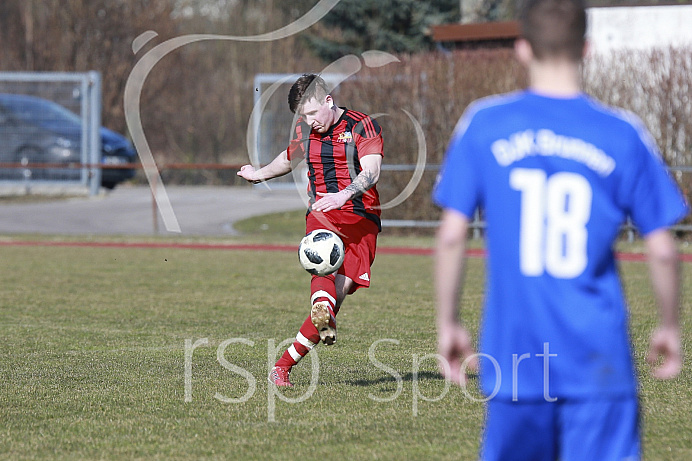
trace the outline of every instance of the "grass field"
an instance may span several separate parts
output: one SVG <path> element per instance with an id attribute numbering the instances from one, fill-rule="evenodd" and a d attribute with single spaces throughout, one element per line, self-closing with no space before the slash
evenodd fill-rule
<path id="1" fill-rule="evenodd" d="M 373 287 L 349 298 L 340 314 L 339 342 L 333 347 L 318 346 L 312 354 L 316 363 L 307 358 L 291 373 L 296 387 L 276 393 L 266 380 L 267 371 L 283 348 L 279 344 L 292 337 L 308 312 L 308 275 L 299 268 L 294 252 L 216 250 L 25 246 L 0 246 L 2 269 L 0 273 L 0 459 L 244 459 L 475 459 L 484 409 L 474 389 L 447 388 L 431 355 L 436 351 L 430 257 L 380 254 L 373 269 Z M 654 382 L 642 360 L 656 316 L 645 263 L 622 263 L 626 290 L 631 304 L 633 341 L 642 373 L 645 455 L 646 460 L 692 460 L 692 369 L 688 360 L 681 376 L 670 382 Z M 464 317 L 475 330 L 482 296 L 484 260 L 471 259 L 464 299 Z M 685 347 L 692 343 L 689 321 L 692 271 L 688 263 L 684 268 Z M 246 223 L 270 231 L 275 224 L 274 217 Z M 382 243 L 407 244 L 406 239 L 384 239 Z M 298 243 L 290 233 L 275 239 Z M 414 245 L 426 244 L 424 237 L 413 241 Z"/>

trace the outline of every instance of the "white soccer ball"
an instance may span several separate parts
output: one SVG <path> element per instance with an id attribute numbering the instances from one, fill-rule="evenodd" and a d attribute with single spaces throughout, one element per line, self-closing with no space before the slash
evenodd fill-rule
<path id="1" fill-rule="evenodd" d="M 344 259 L 344 246 L 342 241 L 336 233 L 326 229 L 319 229 L 311 232 L 302 239 L 299 248 L 299 260 L 303 268 L 310 273 L 319 276 L 325 276 L 336 272 L 342 264 Z"/>

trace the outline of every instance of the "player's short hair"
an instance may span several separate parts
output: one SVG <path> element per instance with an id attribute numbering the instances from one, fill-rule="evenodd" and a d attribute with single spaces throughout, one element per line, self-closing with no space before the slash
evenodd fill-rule
<path id="1" fill-rule="evenodd" d="M 581 61 L 585 42 L 586 28 L 586 9 L 584 0 L 524 0 L 520 10 L 519 17 L 522 37 L 528 41 L 532 48 L 534 56 L 539 60 L 547 58 L 567 58 L 574 61 Z"/>
<path id="2" fill-rule="evenodd" d="M 304 74 L 294 83 L 289 91 L 288 98 L 289 107 L 292 113 L 296 113 L 303 104 L 313 98 L 321 99 L 325 97 L 329 94 L 329 90 L 325 81 L 319 75 L 310 73 Z"/>

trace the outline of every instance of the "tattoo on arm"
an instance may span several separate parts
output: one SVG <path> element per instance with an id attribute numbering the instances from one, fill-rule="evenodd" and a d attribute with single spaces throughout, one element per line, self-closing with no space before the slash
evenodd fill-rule
<path id="1" fill-rule="evenodd" d="M 363 170 L 353 181 L 353 182 L 343 190 L 346 191 L 350 194 L 352 198 L 363 194 L 373 186 L 376 182 L 374 173 L 366 170 Z"/>

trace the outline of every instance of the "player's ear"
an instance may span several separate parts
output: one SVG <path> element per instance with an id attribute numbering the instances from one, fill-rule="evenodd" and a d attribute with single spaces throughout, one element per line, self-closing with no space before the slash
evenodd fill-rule
<path id="1" fill-rule="evenodd" d="M 586 58 L 592 52 L 592 48 L 591 44 L 587 39 L 584 43 L 583 49 L 582 52 L 582 58 Z"/>
<path id="2" fill-rule="evenodd" d="M 327 94 L 325 98 L 325 102 L 332 110 L 335 106 L 335 104 L 331 95 Z"/>
<path id="3" fill-rule="evenodd" d="M 515 54 L 520 63 L 527 67 L 533 58 L 533 52 L 531 46 L 527 40 L 523 38 L 519 38 L 515 41 L 514 46 Z"/>

